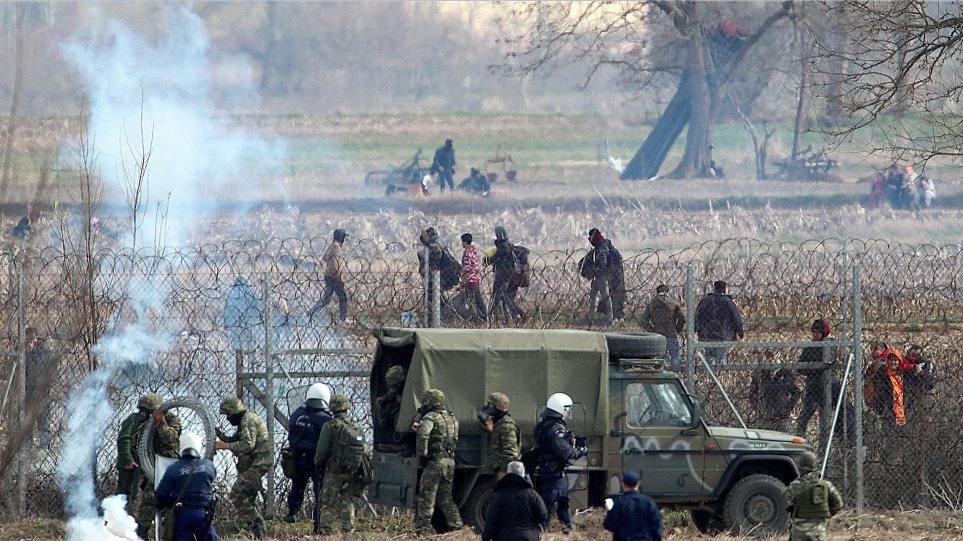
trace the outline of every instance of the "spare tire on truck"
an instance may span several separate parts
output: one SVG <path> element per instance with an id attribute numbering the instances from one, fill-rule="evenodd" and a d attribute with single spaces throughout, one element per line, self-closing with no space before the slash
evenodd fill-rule
<path id="1" fill-rule="evenodd" d="M 666 344 L 665 337 L 657 333 L 645 332 L 635 333 L 606 333 L 605 338 L 608 346 L 610 357 L 614 359 L 636 358 L 645 359 L 664 359 L 666 354 Z"/>

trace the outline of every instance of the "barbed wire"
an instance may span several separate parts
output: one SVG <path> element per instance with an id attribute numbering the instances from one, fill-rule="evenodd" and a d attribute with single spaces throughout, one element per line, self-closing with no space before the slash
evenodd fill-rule
<path id="1" fill-rule="evenodd" d="M 401 313 L 422 312 L 422 280 L 418 273 L 416 244 L 350 238 L 343 250 L 347 263 L 345 278 L 351 317 L 366 325 L 337 323 L 335 314 L 306 315 L 322 293 L 324 268 L 320 258 L 330 242 L 324 237 L 231 240 L 183 249 L 98 249 L 88 256 L 51 247 L 11 254 L 14 271 L 0 275 L 7 326 L 2 345 L 9 352 L 18 348 L 18 335 L 11 318 L 22 301 L 27 325 L 37 328 L 49 351 L 60 359 L 60 369 L 51 384 L 49 403 L 40 403 L 49 426 L 32 434 L 26 499 L 28 514 L 59 514 L 62 508 L 55 478 L 70 392 L 100 360 L 90 350 L 97 337 L 137 324 L 171 344 L 114 377 L 109 400 L 116 413 L 99 447 L 96 462 L 102 494 L 113 488 L 114 434 L 140 394 L 153 391 L 189 396 L 215 408 L 220 399 L 235 392 L 239 356 L 244 370 L 263 370 L 265 335 L 270 332 L 276 349 L 316 350 L 279 357 L 277 399 L 285 403 L 288 392 L 313 383 L 305 377 L 286 378 L 285 373 L 367 369 L 371 359 L 367 354 L 336 355 L 323 352 L 330 348 L 371 349 L 375 344 L 365 326 L 400 325 Z M 959 333 L 963 279 L 963 250 L 957 245 L 909 245 L 882 240 L 832 239 L 792 242 L 740 238 L 700 243 L 678 250 L 648 250 L 624 255 L 626 317 L 620 324 L 596 330 L 639 330 L 639 317 L 659 283 L 669 285 L 671 295 L 683 301 L 689 266 L 693 269 L 697 292 L 708 291 L 714 280 L 725 279 L 746 321 L 746 336 L 758 340 L 806 339 L 813 319 L 826 318 L 845 332 L 852 332 L 850 297 L 854 264 L 860 268 L 863 342 L 882 341 L 898 347 L 921 343 L 941 369 L 927 428 L 915 424 L 899 434 L 909 451 L 901 459 L 904 490 L 892 497 L 892 465 L 875 450 L 875 436 L 867 436 L 866 492 L 869 505 L 929 506 L 927 472 L 957 468 L 958 444 L 939 437 L 956 429 L 963 401 L 955 390 L 961 388 Z M 534 328 L 587 328 L 578 316 L 588 311 L 588 283 L 579 273 L 578 262 L 586 250 L 574 248 L 530 252 L 531 286 L 519 292 L 519 302 L 530 317 L 523 326 Z M 755 422 L 764 418 L 746 373 L 723 373 L 721 377 L 738 406 Z M 242 281 L 251 292 L 257 314 L 242 332 L 225 319 L 225 304 Z M 344 377 L 330 382 L 356 404 L 352 414 L 371 430 L 369 387 L 364 378 Z M 701 376 L 696 387 L 705 393 L 707 412 L 722 422 L 734 422 L 721 398 Z M 480 325 L 447 311 L 445 326 L 471 327 Z M 153 296 L 159 302 L 144 314 L 135 310 L 136 297 Z M 219 455 L 217 468 L 232 480 L 233 460 Z M 832 475 L 845 480 L 847 455 L 835 461 Z M 265 301 L 275 314 L 269 331 L 260 320 Z M 242 393 L 244 401 L 266 416 L 249 388 Z M 757 362 L 760 352 L 750 350 L 732 362 Z M 18 300 L 15 284 L 18 274 L 24 281 L 24 297 Z M 486 267 L 481 282 L 490 291 L 493 276 Z M 862 389 L 850 389 L 849 401 L 862 400 Z M 274 497 L 281 503 L 287 484 L 280 482 Z M 264 279 L 270 276 L 272 295 L 266 302 Z M 789 350 L 779 353 L 786 361 L 799 354 Z M 4 412 L 2 431 L 10 430 L 9 416 Z M 879 421 L 868 416 L 868 435 Z M 278 448 L 286 432 L 278 426 Z M 504 325 L 496 319 L 485 325 Z"/>

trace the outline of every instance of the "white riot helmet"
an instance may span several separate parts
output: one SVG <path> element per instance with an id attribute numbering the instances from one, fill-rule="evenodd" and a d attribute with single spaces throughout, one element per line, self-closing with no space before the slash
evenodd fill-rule
<path id="1" fill-rule="evenodd" d="M 573 405 L 573 401 L 571 397 L 564 393 L 557 393 L 550 395 L 546 403 L 546 409 L 553 411 L 563 417 L 567 417 L 570 409 Z"/>
<path id="2" fill-rule="evenodd" d="M 330 387 L 323 383 L 315 383 L 308 388 L 306 395 L 306 405 L 318 409 L 325 408 L 329 405 L 332 393 Z"/>
<path id="3" fill-rule="evenodd" d="M 202 456 L 203 448 L 203 440 L 199 434 L 188 432 L 183 432 L 179 438 L 179 453 L 181 457 L 190 456 L 195 458 L 199 458 Z"/>

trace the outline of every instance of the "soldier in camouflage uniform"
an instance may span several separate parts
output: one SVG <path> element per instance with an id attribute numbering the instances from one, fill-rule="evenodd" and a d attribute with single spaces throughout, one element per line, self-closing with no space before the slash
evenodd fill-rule
<path id="1" fill-rule="evenodd" d="M 314 532 L 318 535 L 333 535 L 333 524 L 335 517 L 335 510 L 339 511 L 342 530 L 348 532 L 354 529 L 355 510 L 354 505 L 357 496 L 353 482 L 359 465 L 346 466 L 347 447 L 344 441 L 345 428 L 353 430 L 361 440 L 361 449 L 366 451 L 361 430 L 358 426 L 346 417 L 351 403 L 345 395 L 334 395 L 331 400 L 330 408 L 335 417 L 322 427 L 314 460 L 319 471 L 323 471 L 323 487 L 318 500 L 320 518 Z"/>
<path id="2" fill-rule="evenodd" d="M 479 417 L 482 428 L 488 433 L 488 447 L 486 459 L 486 467 L 499 479 L 506 474 L 508 463 L 516 460 L 520 457 L 519 429 L 509 412 L 510 401 L 508 396 L 500 392 L 494 392 L 488 396 L 488 402 Z"/>
<path id="3" fill-rule="evenodd" d="M 128 416 L 122 423 L 118 436 L 118 466 L 120 473 L 118 481 L 118 491 L 131 496 L 134 473 L 140 466 L 135 457 L 142 431 L 153 415 L 155 423 L 152 445 L 154 454 L 171 458 L 178 458 L 178 444 L 181 428 L 180 419 L 172 412 L 165 413 L 159 410 L 164 401 L 160 394 L 150 393 L 140 397 L 138 401 L 138 411 Z M 141 539 L 147 539 L 150 526 L 155 518 L 154 499 L 154 480 L 141 477 L 138 486 L 140 497 L 136 510 L 137 534 Z"/>
<path id="4" fill-rule="evenodd" d="M 423 416 L 417 426 L 416 447 L 416 454 L 423 469 L 418 497 L 415 520 L 416 529 L 420 534 L 435 533 L 430 522 L 437 503 L 444 515 L 447 526 L 451 531 L 464 527 L 459 512 L 452 498 L 452 485 L 455 466 L 454 453 L 459 431 L 459 424 L 454 415 L 447 409 L 445 395 L 438 389 L 430 389 L 424 392 L 419 413 Z"/>
<path id="5" fill-rule="evenodd" d="M 784 492 L 784 498 L 791 507 L 793 519 L 789 541 L 826 541 L 826 521 L 840 511 L 843 505 L 843 500 L 835 487 L 829 481 L 821 479 L 816 469 L 816 457 L 812 452 L 806 451 L 800 456 L 799 465 L 803 475 L 791 483 Z"/>
<path id="6" fill-rule="evenodd" d="M 401 406 L 401 397 L 403 390 L 406 377 L 405 371 L 403 367 L 396 365 L 388 369 L 385 375 L 385 382 L 387 386 L 387 390 L 385 394 L 376 398 L 376 403 L 378 407 L 377 413 L 380 426 L 387 431 L 394 432 Z"/>
<path id="7" fill-rule="evenodd" d="M 215 442 L 215 450 L 230 450 L 237 458 L 237 477 L 229 496 L 240 517 L 247 519 L 250 531 L 255 538 L 264 538 L 264 524 L 256 508 L 256 499 L 262 488 L 262 479 L 273 464 L 270 443 L 266 423 L 255 413 L 247 409 L 238 397 L 230 397 L 223 400 L 220 405 L 220 411 L 237 430 L 233 436 L 227 436 L 218 428 L 217 433 L 218 441 Z"/>

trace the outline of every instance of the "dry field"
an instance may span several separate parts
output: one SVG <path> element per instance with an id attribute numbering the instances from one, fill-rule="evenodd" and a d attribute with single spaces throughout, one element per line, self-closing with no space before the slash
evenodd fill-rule
<path id="1" fill-rule="evenodd" d="M 828 541 L 929 541 L 963 539 L 963 512 L 914 511 L 900 512 L 868 512 L 858 515 L 853 511 L 845 511 L 830 522 Z M 427 537 L 415 536 L 408 517 L 367 517 L 359 520 L 359 532 L 324 538 L 310 535 L 310 521 L 302 521 L 293 526 L 279 521 L 269 521 L 268 539 L 287 541 L 301 539 L 338 539 L 376 541 L 387 541 L 411 539 L 433 539 L 449 541 L 469 541 L 478 539 L 479 535 L 469 530 Z M 22 522 L 0 524 L 0 541 L 51 541 L 64 539 L 65 533 L 63 521 L 49 519 L 30 519 Z M 592 511 L 576 516 L 577 531 L 570 535 L 563 535 L 555 530 L 541 537 L 545 541 L 592 541 L 610 538 L 611 534 L 601 528 L 602 512 Z M 687 521 L 682 513 L 668 513 L 666 517 L 665 541 L 677 541 L 699 539 L 722 541 L 737 541 L 749 538 L 725 535 L 709 536 L 699 534 Z M 251 539 L 238 531 L 234 524 L 220 524 L 218 530 L 225 541 L 238 541 Z"/>

